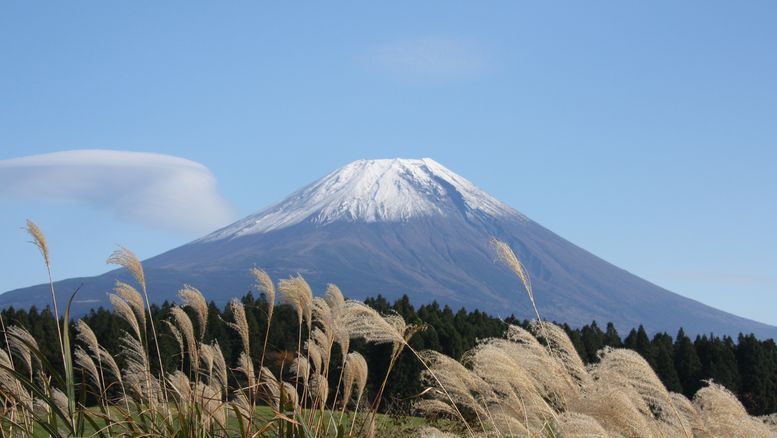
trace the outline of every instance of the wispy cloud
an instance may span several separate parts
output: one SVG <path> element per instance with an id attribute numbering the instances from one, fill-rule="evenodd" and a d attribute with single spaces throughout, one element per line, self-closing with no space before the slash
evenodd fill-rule
<path id="1" fill-rule="evenodd" d="M 195 232 L 209 231 L 228 222 L 233 217 L 230 208 L 218 191 L 214 175 L 202 164 L 178 157 L 160 154 L 105 150 L 72 150 L 67 151 L 0 160 L 0 197 L 23 199 L 77 201 L 111 212 L 120 220 L 176 231 Z"/>
<path id="2" fill-rule="evenodd" d="M 468 76 L 481 72 L 486 66 L 483 48 L 474 43 L 450 37 L 425 37 L 391 42 L 374 47 L 369 53 L 368 58 L 371 63 L 383 68 L 394 74 L 409 76 L 453 77 Z"/>

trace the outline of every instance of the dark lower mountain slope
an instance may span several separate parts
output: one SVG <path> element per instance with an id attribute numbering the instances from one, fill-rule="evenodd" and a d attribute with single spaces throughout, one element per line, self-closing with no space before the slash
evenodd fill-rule
<path id="1" fill-rule="evenodd" d="M 777 328 L 735 316 L 672 293 L 612 265 L 563 239 L 532 221 L 509 219 L 498 220 L 486 215 L 457 215 L 445 217 L 421 217 L 402 222 L 375 222 L 337 221 L 322 225 L 305 222 L 276 230 L 226 239 L 197 241 L 144 261 L 151 298 L 158 302 L 174 298 L 176 292 L 184 282 L 200 288 L 208 298 L 222 305 L 231 297 L 243 295 L 252 285 L 247 270 L 254 265 L 264 268 L 276 279 L 297 273 L 302 274 L 320 294 L 329 282 L 337 284 L 350 297 L 359 299 L 380 294 L 393 299 L 407 293 L 415 305 L 435 300 L 456 307 L 476 308 L 503 317 L 513 313 L 522 317 L 531 317 L 529 302 L 517 278 L 503 266 L 495 262 L 489 239 L 493 236 L 509 243 L 530 271 L 539 308 L 543 317 L 577 326 L 596 320 L 601 322 L 612 321 L 621 331 L 642 324 L 650 331 L 667 331 L 673 334 L 682 326 L 690 334 L 713 332 L 719 334 L 754 333 L 760 337 L 777 337 Z M 106 301 L 105 296 L 117 278 L 123 278 L 121 271 L 112 271 L 100 276 L 59 281 L 56 286 L 62 298 L 81 285 L 75 304 L 77 314 Z M 47 285 L 39 285 L 0 294 L 0 307 L 44 305 L 49 301 Z"/>

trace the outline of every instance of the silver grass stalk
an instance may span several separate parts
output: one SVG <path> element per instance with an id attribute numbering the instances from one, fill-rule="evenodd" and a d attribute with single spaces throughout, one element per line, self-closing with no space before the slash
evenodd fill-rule
<path id="1" fill-rule="evenodd" d="M 343 375 L 344 386 L 343 399 L 344 406 L 350 401 L 353 395 L 354 385 L 356 389 L 356 398 L 360 399 L 366 386 L 368 374 L 368 366 L 366 361 L 360 353 L 356 352 L 352 352 L 347 355 L 345 361 Z"/>
<path id="2" fill-rule="evenodd" d="M 321 403 L 322 408 L 327 400 L 329 391 L 328 380 L 325 376 L 317 372 L 313 374 L 311 380 L 311 397 Z"/>
<path id="3" fill-rule="evenodd" d="M 106 350 L 101 346 L 99 352 L 100 361 L 106 365 L 106 369 L 110 372 L 122 387 L 123 389 L 123 383 L 122 378 L 121 371 L 117 363 L 112 355 Z"/>
<path id="4" fill-rule="evenodd" d="M 634 389 L 629 386 L 615 385 L 606 380 L 594 380 L 589 386 L 585 388 L 577 399 L 571 401 L 566 412 L 575 412 L 593 417 L 613 436 L 662 436 L 653 417 L 649 407 Z"/>
<path id="5" fill-rule="evenodd" d="M 198 344 L 195 337 L 194 328 L 191 320 L 186 312 L 181 308 L 177 306 L 172 306 L 170 311 L 186 342 L 190 364 L 196 376 L 198 374 L 199 358 Z"/>
<path id="6" fill-rule="evenodd" d="M 129 304 L 122 298 L 118 295 L 114 294 L 108 294 L 109 300 L 113 307 L 115 313 L 121 317 L 126 322 L 130 325 L 135 336 L 138 340 L 142 340 L 143 338 L 142 332 L 136 315 Z"/>
<path id="7" fill-rule="evenodd" d="M 9 336 L 8 340 L 10 349 L 24 364 L 27 369 L 32 373 L 33 367 L 33 362 L 31 353 L 32 349 L 39 350 L 37 342 L 33 336 L 24 328 L 15 325 L 8 327 L 7 332 Z"/>
<path id="8" fill-rule="evenodd" d="M 375 344 L 392 343 L 394 355 L 402 346 L 406 344 L 405 336 L 406 336 L 405 330 L 402 326 L 404 322 L 400 323 L 394 316 L 384 317 L 374 309 L 359 301 L 347 301 L 340 319 L 339 323 L 346 327 L 352 338 L 362 338 L 366 341 Z"/>
<path id="9" fill-rule="evenodd" d="M 278 289 L 279 290 L 281 302 L 291 305 L 295 310 L 298 316 L 300 326 L 304 321 L 310 330 L 312 322 L 312 308 L 313 298 L 311 288 L 302 276 L 298 275 L 280 281 Z"/>
<path id="10" fill-rule="evenodd" d="M 333 284 L 328 284 L 325 294 L 325 299 L 330 308 L 334 309 L 339 307 L 344 306 L 346 301 L 339 287 Z"/>
<path id="11" fill-rule="evenodd" d="M 284 390 L 284 394 L 288 397 L 289 402 L 296 408 L 299 403 L 299 400 L 297 392 L 294 386 L 288 382 L 281 382 Z"/>
<path id="12" fill-rule="evenodd" d="M 235 370 L 241 373 L 246 377 L 247 383 L 247 387 L 249 391 L 253 392 L 256 385 L 255 374 L 253 364 L 250 358 L 246 352 L 241 352 L 238 361 L 238 366 Z"/>
<path id="13" fill-rule="evenodd" d="M 51 388 L 51 392 L 50 396 L 52 400 L 57 407 L 61 412 L 68 412 L 68 407 L 69 403 L 68 398 L 66 394 L 60 390 L 56 388 Z"/>
<path id="14" fill-rule="evenodd" d="M 125 247 L 119 245 L 119 248 L 112 253 L 106 261 L 106 263 L 118 265 L 123 267 L 132 275 L 145 293 L 146 285 L 144 271 L 140 262 L 136 255 L 132 251 Z"/>
<path id="15" fill-rule="evenodd" d="M 489 416 L 487 409 L 488 404 L 495 399 L 495 395 L 487 383 L 457 361 L 440 353 L 429 350 L 419 352 L 420 357 L 426 364 L 426 370 L 421 374 L 424 381 L 433 387 L 440 387 L 439 390 L 429 392 L 431 396 L 463 406 L 475 413 L 484 431 L 487 429 L 483 423 Z M 454 404 L 453 409 L 459 412 L 461 411 Z"/>
<path id="16" fill-rule="evenodd" d="M 145 305 L 142 297 L 138 291 L 135 288 L 128 284 L 117 280 L 114 289 L 114 293 L 123 299 L 132 309 L 134 311 L 141 326 L 145 326 L 146 320 L 146 314 Z"/>
<path id="17" fill-rule="evenodd" d="M 632 387 L 646 404 L 650 406 L 655 420 L 671 429 L 675 430 L 675 434 L 683 434 L 690 437 L 689 426 L 672 403 L 670 396 L 663 384 L 647 362 L 636 352 L 625 349 L 613 349 L 608 347 L 599 352 L 600 360 L 592 369 L 591 373 L 594 380 L 604 380 L 613 385 Z"/>
<path id="18" fill-rule="evenodd" d="M 268 324 L 272 318 L 275 302 L 275 288 L 272 280 L 268 274 L 263 270 L 253 267 L 251 273 L 255 280 L 255 285 L 259 291 L 265 294 L 268 306 Z"/>
<path id="19" fill-rule="evenodd" d="M 518 259 L 508 244 L 494 238 L 490 241 L 496 253 L 497 259 L 510 268 L 520 279 L 526 291 L 538 321 L 542 321 L 535 300 L 533 290 L 528 272 L 523 265 Z"/>
<path id="20" fill-rule="evenodd" d="M 208 377 L 208 381 L 212 383 L 213 379 L 214 354 L 212 345 L 206 344 L 199 344 L 199 355 L 201 363 L 204 364 L 204 370 L 201 372 Z"/>
<path id="21" fill-rule="evenodd" d="M 105 262 L 109 264 L 115 264 L 124 267 L 135 279 L 141 287 L 146 307 L 147 314 L 151 317 L 151 310 L 145 278 L 144 270 L 141 263 L 135 254 L 125 247 L 121 246 L 111 254 Z M 151 330 L 157 355 L 160 373 L 164 368 L 155 325 L 151 320 Z M 150 367 L 147 366 L 147 382 L 148 390 L 151 391 L 157 386 L 159 382 L 151 376 Z M 161 378 L 162 394 L 166 401 L 167 394 L 165 388 L 167 379 Z M 168 417 L 170 416 L 169 406 L 165 403 Z M 145 321 L 143 321 L 143 334 L 145 334 Z M 144 337 L 138 339 L 145 339 L 145 335 Z"/>
<path id="22" fill-rule="evenodd" d="M 558 417 L 556 424 L 557 429 L 561 436 L 572 438 L 609 438 L 609 434 L 596 419 L 588 415 L 572 412 L 565 412 Z"/>
<path id="23" fill-rule="evenodd" d="M 501 347 L 497 344 L 486 341 L 464 354 L 461 362 L 466 364 L 474 373 L 490 385 L 496 397 L 491 403 L 500 406 L 504 412 L 509 411 L 529 429 L 541 429 L 543 425 L 554 418 L 557 414 L 549 405 L 543 396 L 543 391 L 535 385 L 535 380 L 526 369 Z"/>
<path id="24" fill-rule="evenodd" d="M 549 347 L 553 357 L 564 367 L 571 378 L 578 387 L 582 387 L 590 383 L 591 379 L 579 355 L 572 342 L 562 327 L 552 323 L 546 322 L 532 321 L 531 328 L 535 336 L 543 336 Z"/>
<path id="25" fill-rule="evenodd" d="M 291 372 L 295 374 L 299 378 L 303 381 L 303 386 L 308 386 L 309 379 L 311 371 L 311 367 L 309 362 L 307 358 L 301 356 L 297 356 L 294 360 L 291 365 Z"/>
<path id="26" fill-rule="evenodd" d="M 321 372 L 322 370 L 322 361 L 324 353 L 322 347 L 315 342 L 307 341 L 306 340 L 305 345 L 309 362 L 315 370 Z"/>
<path id="27" fill-rule="evenodd" d="M 197 394 L 197 403 L 205 414 L 204 419 L 206 427 L 211 427 L 214 422 L 222 428 L 226 427 L 226 412 L 223 406 L 222 394 L 219 389 L 209 385 L 205 385 L 201 382 L 196 384 L 194 393 Z"/>
<path id="28" fill-rule="evenodd" d="M 506 333 L 507 339 L 489 339 L 485 341 L 503 350 L 528 371 L 538 389 L 546 399 L 550 401 L 554 408 L 562 410 L 569 400 L 576 397 L 579 389 L 560 361 L 529 332 L 518 326 L 509 325 Z"/>
<path id="29" fill-rule="evenodd" d="M 706 431 L 710 436 L 721 437 L 726 436 L 735 437 L 768 437 L 773 436 L 767 425 L 757 419 L 749 416 L 741 403 L 734 394 L 721 385 L 708 381 L 708 386 L 702 388 L 695 394 L 693 402 L 700 411 Z"/>
<path id="30" fill-rule="evenodd" d="M 671 392 L 670 396 L 672 403 L 680 414 L 681 414 L 690 426 L 693 436 L 702 435 L 707 432 L 702 419 L 700 410 L 686 397 L 682 394 Z"/>
<path id="31" fill-rule="evenodd" d="M 53 309 L 61 355 L 63 360 L 63 364 L 67 364 L 66 355 L 63 342 L 62 329 L 60 326 L 60 322 L 58 309 L 58 305 L 54 288 L 52 274 L 49 250 L 45 236 L 40 228 L 28 218 L 26 221 L 26 230 L 32 238 L 32 243 L 39 249 L 42 256 L 43 256 L 49 279 L 49 283 Z"/>
<path id="32" fill-rule="evenodd" d="M 183 336 L 181 332 L 173 322 L 168 320 L 163 320 L 163 323 L 165 323 L 173 337 L 176 341 L 178 348 L 178 353 L 181 357 L 181 366 L 183 366 L 183 359 L 185 352 L 185 346 Z"/>
<path id="33" fill-rule="evenodd" d="M 280 384 L 276 378 L 267 367 L 262 367 L 260 370 L 260 383 L 264 389 L 266 395 L 270 402 L 276 409 L 280 409 Z"/>
<path id="34" fill-rule="evenodd" d="M 222 392 L 227 393 L 228 387 L 228 369 L 221 349 L 217 341 L 213 340 L 212 346 L 214 369 L 213 373 L 220 386 Z"/>
<path id="35" fill-rule="evenodd" d="M 234 319 L 234 323 L 227 322 L 227 325 L 237 332 L 241 340 L 244 353 L 250 353 L 249 333 L 249 329 L 246 317 L 244 306 L 238 299 L 232 299 L 230 302 L 230 308 Z"/>
<path id="36" fill-rule="evenodd" d="M 91 379 L 100 394 L 102 393 L 102 384 L 97 366 L 89 354 L 80 347 L 76 347 L 74 352 L 75 364 L 81 368 Z"/>
<path id="37" fill-rule="evenodd" d="M 182 289 L 178 291 L 178 296 L 184 302 L 184 307 L 188 307 L 193 310 L 197 317 L 199 332 L 198 340 L 202 341 L 206 331 L 208 311 L 208 304 L 200 291 L 192 286 L 184 285 Z"/>
<path id="38" fill-rule="evenodd" d="M 251 421 L 253 414 L 253 405 L 244 392 L 238 391 L 233 399 L 230 404 L 236 409 L 237 413 L 247 421 Z"/>
<path id="39" fill-rule="evenodd" d="M 83 320 L 79 319 L 75 324 L 76 334 L 76 338 L 83 343 L 94 356 L 99 356 L 100 346 L 96 336 L 92 329 Z"/>

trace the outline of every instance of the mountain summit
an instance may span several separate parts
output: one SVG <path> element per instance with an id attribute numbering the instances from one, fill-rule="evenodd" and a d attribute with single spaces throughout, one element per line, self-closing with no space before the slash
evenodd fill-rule
<path id="1" fill-rule="evenodd" d="M 200 241 L 208 241 L 238 237 L 277 230 L 307 221 L 313 224 L 323 225 L 338 221 L 365 222 L 406 222 L 412 219 L 436 215 L 443 216 L 457 214 L 467 216 L 487 215 L 496 217 L 521 216 L 517 212 L 480 189 L 464 178 L 452 172 L 432 159 L 388 159 L 355 161 L 329 174 L 312 184 L 295 193 L 280 203 L 205 237 Z"/>
<path id="2" fill-rule="evenodd" d="M 537 305 L 544 318 L 579 326 L 592 321 L 614 322 L 621 331 L 643 324 L 648 331 L 676 332 L 682 326 L 688 334 L 711 333 L 733 335 L 742 332 L 777 338 L 777 328 L 723 312 L 666 290 L 621 269 L 572 244 L 479 189 L 475 185 L 431 159 L 419 159 L 360 160 L 347 165 L 306 186 L 279 203 L 195 241 L 144 261 L 150 297 L 158 302 L 175 298 L 176 291 L 185 283 L 193 285 L 218 304 L 245 293 L 253 284 L 248 272 L 253 265 L 264 268 L 276 279 L 299 273 L 305 277 L 316 291 L 323 291 L 328 282 L 338 284 L 347 296 L 359 299 L 380 294 L 392 300 L 406 293 L 414 304 L 433 302 L 486 311 L 495 315 L 531 318 L 530 304 L 517 278 L 505 267 L 495 262 L 495 255 L 488 242 L 493 237 L 509 243 L 531 274 Z M 56 286 L 63 297 L 81 285 L 75 304 L 75 313 L 106 303 L 106 295 L 117 278 L 126 278 L 126 273 L 116 270 L 96 277 L 62 280 Z M 49 299 L 48 285 L 39 285 L 0 294 L 0 307 L 45 306 Z"/>

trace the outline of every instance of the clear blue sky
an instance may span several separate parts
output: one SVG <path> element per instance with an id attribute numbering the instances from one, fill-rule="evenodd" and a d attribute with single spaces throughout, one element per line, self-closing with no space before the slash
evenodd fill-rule
<path id="1" fill-rule="evenodd" d="M 361 158 L 432 157 L 563 237 L 618 265 L 669 289 L 734 313 L 777 325 L 777 5 L 773 2 L 468 2 L 313 2 L 293 8 L 257 2 L 53 2 L 5 1 L 0 4 L 0 160 L 59 151 L 90 149 L 154 152 L 188 159 L 207 167 L 218 186 L 188 213 L 194 222 L 205 216 L 213 223 L 250 214 L 349 161 Z M 20 228 L 28 216 L 38 222 L 49 238 L 56 279 L 104 272 L 104 260 L 119 242 L 146 258 L 200 236 L 203 231 L 170 231 L 171 224 L 150 215 L 166 208 L 153 194 L 142 200 L 126 192 L 147 183 L 146 170 L 118 170 L 98 194 L 77 186 L 82 172 L 51 182 L 45 174 L 29 176 L 59 190 L 56 196 L 37 188 L 0 187 L 0 291 L 45 281 L 38 254 Z M 229 207 L 210 210 L 208 201 L 221 195 Z M 68 190 L 81 190 L 74 200 L 66 197 Z"/>

